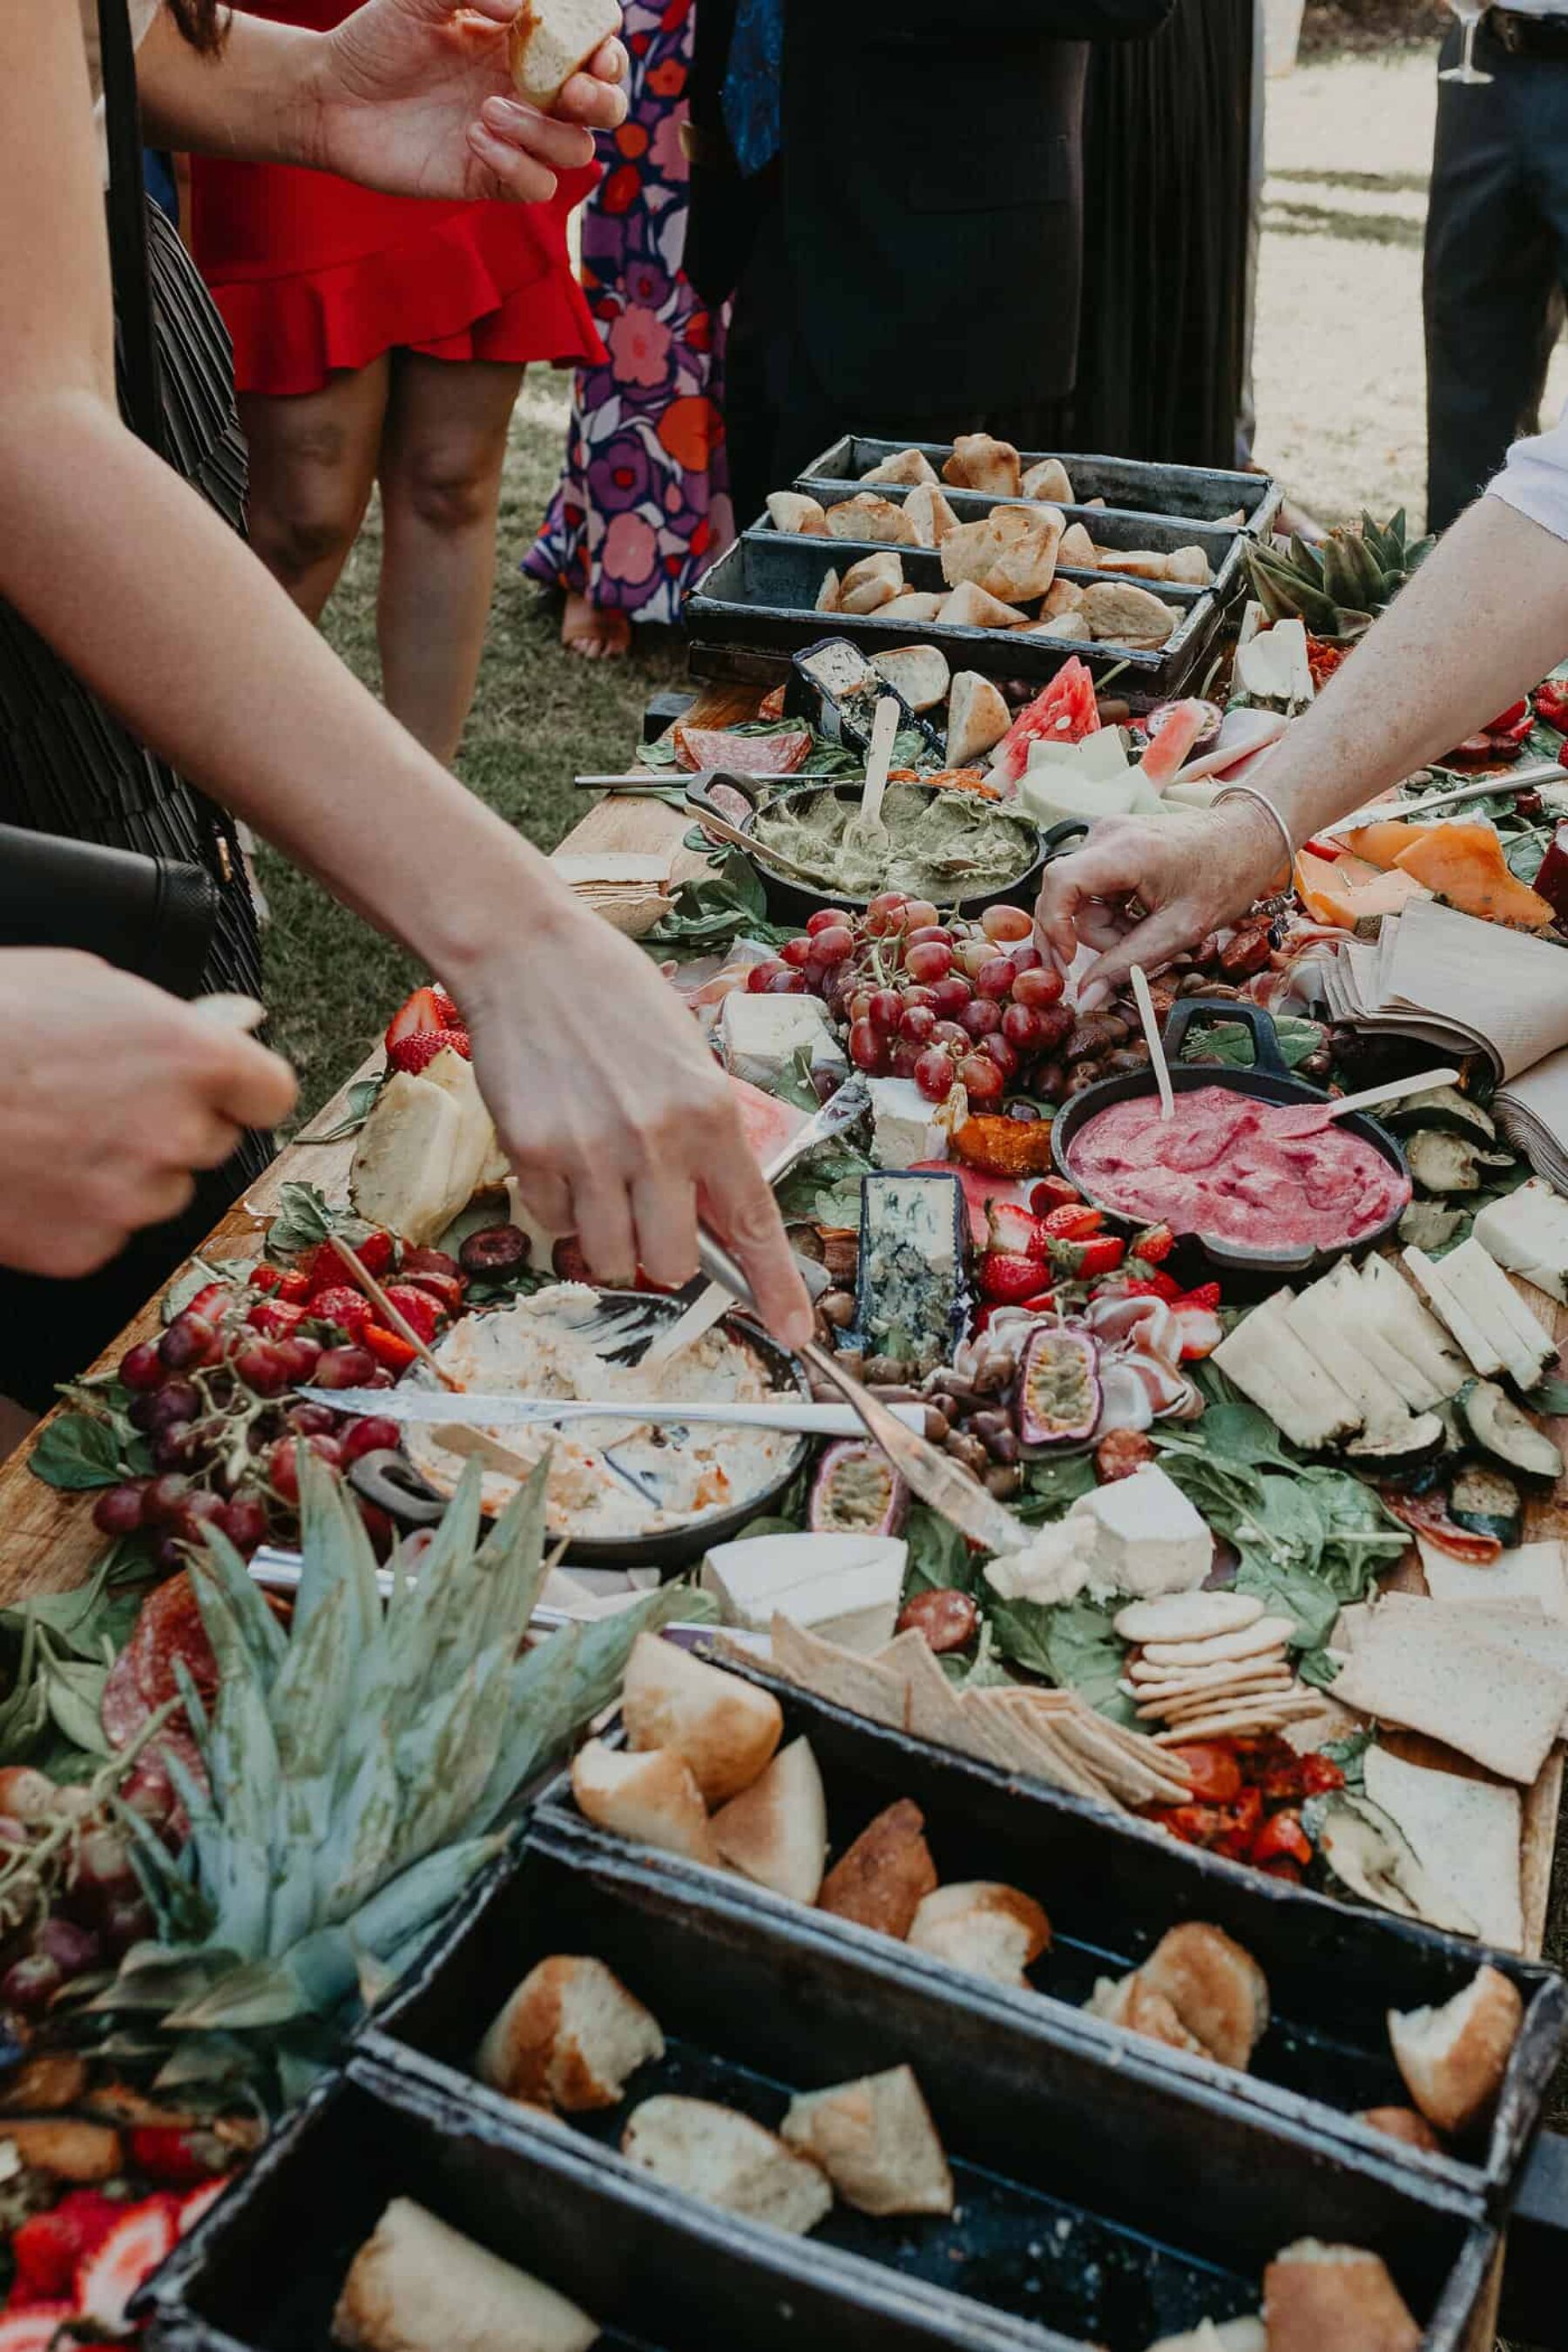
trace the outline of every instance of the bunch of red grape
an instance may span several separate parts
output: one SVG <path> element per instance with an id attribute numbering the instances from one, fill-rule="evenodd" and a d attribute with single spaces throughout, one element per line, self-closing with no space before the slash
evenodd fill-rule
<path id="1" fill-rule="evenodd" d="M 0 2009 L 27 2018 L 40 2017 L 68 1981 L 116 1962 L 131 1946 L 153 1933 L 154 1924 L 132 1861 L 128 1839 L 82 1786 L 58 1785 L 32 1767 L 17 1766 L 0 1770 L 0 1857 L 36 1853 L 38 1862 L 26 1897 L 37 1905 L 28 1923 L 7 1907 L 0 1922 L 7 1963 L 0 1976 Z"/>
<path id="2" fill-rule="evenodd" d="M 752 968 L 746 985 L 753 992 L 812 992 L 821 997 L 836 1018 L 847 1024 L 847 1053 L 856 1066 L 870 1075 L 909 1076 L 934 1104 L 961 1083 L 975 1109 L 993 1110 L 1011 1089 L 1026 1092 L 1035 1069 L 1058 1051 L 1073 1027 L 1073 1014 L 1062 1004 L 1063 979 L 1035 940 L 1028 912 L 1008 904 L 988 908 L 978 920 L 942 919 L 934 904 L 889 891 L 872 899 L 862 915 L 823 908 L 810 918 L 805 932 L 784 943 L 777 957 Z"/>

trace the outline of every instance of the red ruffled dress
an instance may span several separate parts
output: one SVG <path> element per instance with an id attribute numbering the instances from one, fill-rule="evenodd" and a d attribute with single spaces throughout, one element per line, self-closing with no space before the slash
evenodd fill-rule
<path id="1" fill-rule="evenodd" d="M 548 205 L 437 202 L 374 193 L 335 175 L 295 167 L 200 158 L 193 159 L 192 243 L 195 258 L 233 339 L 237 388 L 252 394 L 291 395 L 321 390 L 331 372 L 360 369 L 393 348 L 409 348 L 437 359 L 596 365 L 605 354 L 567 254 L 566 219 L 597 182 L 598 165 L 563 174 Z M 320 31 L 331 30 L 358 2 L 348 0 L 247 0 L 246 13 Z"/>

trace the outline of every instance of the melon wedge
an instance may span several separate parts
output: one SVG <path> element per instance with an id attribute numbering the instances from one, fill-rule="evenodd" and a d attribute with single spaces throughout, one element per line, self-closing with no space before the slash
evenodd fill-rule
<path id="1" fill-rule="evenodd" d="M 795 1106 L 772 1096 L 753 1085 L 731 1075 L 728 1082 L 749 1144 L 759 1163 L 763 1167 L 792 1140 L 806 1122 L 807 1114 Z"/>
<path id="2" fill-rule="evenodd" d="M 1391 818 L 1369 824 L 1340 835 L 1348 851 L 1373 866 L 1385 870 L 1394 867 L 1403 850 L 1417 845 L 1428 829 L 1402 820 Z"/>
<path id="3" fill-rule="evenodd" d="M 1422 828 L 1423 838 L 1398 853 L 1396 866 L 1458 910 L 1504 925 L 1531 929 L 1542 929 L 1556 919 L 1549 901 L 1521 881 L 1507 867 L 1500 836 L 1489 824 L 1457 821 Z"/>
<path id="4" fill-rule="evenodd" d="M 1302 849 L 1295 862 L 1296 887 L 1305 907 L 1317 920 L 1353 930 L 1361 923 L 1400 912 L 1414 898 L 1430 895 L 1413 877 L 1394 871 L 1386 873 L 1352 855 L 1331 861 Z"/>

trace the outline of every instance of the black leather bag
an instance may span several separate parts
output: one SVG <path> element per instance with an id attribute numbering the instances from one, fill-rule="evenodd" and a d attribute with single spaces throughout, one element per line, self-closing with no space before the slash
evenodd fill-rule
<path id="1" fill-rule="evenodd" d="M 0 824 L 0 946 L 80 948 L 182 996 L 195 995 L 200 983 L 218 918 L 218 890 L 214 876 L 201 866 Z M 109 229 L 122 365 L 122 392 L 129 422 L 141 438 L 163 455 L 157 340 L 153 319 L 133 53 L 125 0 L 97 0 L 110 164 Z"/>

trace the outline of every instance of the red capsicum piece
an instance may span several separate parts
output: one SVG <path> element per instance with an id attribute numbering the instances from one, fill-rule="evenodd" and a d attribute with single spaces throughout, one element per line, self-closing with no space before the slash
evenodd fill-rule
<path id="1" fill-rule="evenodd" d="M 1293 1808 L 1281 1808 L 1263 1822 L 1250 1846 L 1247 1858 L 1260 1868 L 1282 1857 L 1304 1867 L 1312 1860 L 1312 1848 L 1302 1827 L 1300 1811 Z"/>

